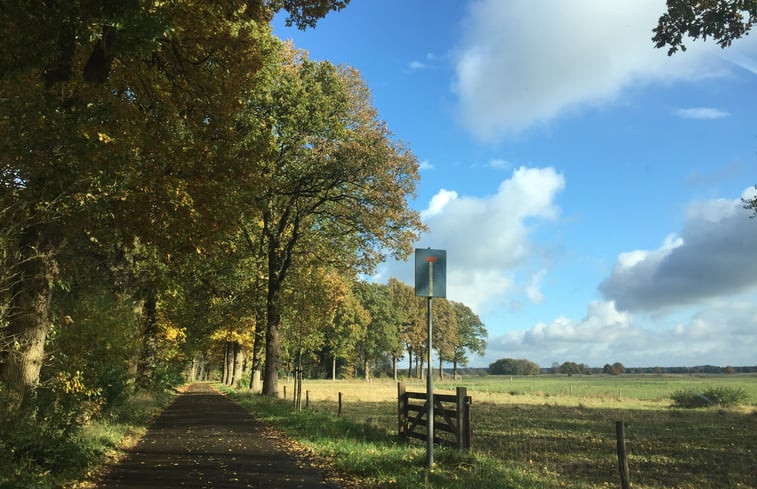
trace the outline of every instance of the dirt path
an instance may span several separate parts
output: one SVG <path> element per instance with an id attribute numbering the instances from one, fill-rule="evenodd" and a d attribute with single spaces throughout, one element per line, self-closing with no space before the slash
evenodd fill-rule
<path id="1" fill-rule="evenodd" d="M 218 393 L 206 384 L 194 384 L 178 397 L 153 424 L 138 444 L 129 451 L 128 455 L 105 476 L 97 487 L 101 489 L 130 488 L 211 488 L 322 489 L 336 486 L 324 482 L 322 473 L 297 460 L 280 447 L 273 437 L 266 433 L 265 427 L 235 403 Z"/>

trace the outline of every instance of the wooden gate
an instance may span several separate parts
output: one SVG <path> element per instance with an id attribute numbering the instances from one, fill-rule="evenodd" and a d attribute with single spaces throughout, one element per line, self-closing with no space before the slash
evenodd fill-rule
<path id="1" fill-rule="evenodd" d="M 434 443 L 455 447 L 466 450 L 471 448 L 472 429 L 470 408 L 472 401 L 465 387 L 457 387 L 455 395 L 433 394 L 434 410 Z M 404 383 L 398 382 L 398 435 L 404 439 L 415 438 L 427 441 L 428 432 L 427 413 L 427 395 L 423 392 L 407 392 Z M 418 430 L 419 427 L 424 427 L 425 431 Z"/>

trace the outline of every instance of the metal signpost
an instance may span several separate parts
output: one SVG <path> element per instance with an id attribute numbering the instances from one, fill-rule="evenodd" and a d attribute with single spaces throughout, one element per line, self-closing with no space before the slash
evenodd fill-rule
<path id="1" fill-rule="evenodd" d="M 430 249 L 415 249 L 415 296 L 428 297 L 427 318 L 428 327 L 427 334 L 427 463 L 429 469 L 433 464 L 434 414 L 432 364 L 431 360 L 432 348 L 432 297 L 446 297 L 446 250 L 434 250 Z"/>

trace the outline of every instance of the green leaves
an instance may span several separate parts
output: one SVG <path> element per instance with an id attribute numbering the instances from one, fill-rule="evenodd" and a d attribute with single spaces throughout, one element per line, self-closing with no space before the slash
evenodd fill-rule
<path id="1" fill-rule="evenodd" d="M 654 35 L 653 40 L 657 48 L 668 46 L 668 55 L 672 55 L 679 50 L 685 51 L 686 47 L 683 41 L 684 36 L 694 39 L 703 39 L 712 38 L 723 48 L 730 46 L 733 41 L 747 34 L 751 28 L 757 21 L 757 2 L 753 0 L 721 0 L 705 1 L 683 0 L 667 0 L 667 11 L 659 18 L 658 25 L 653 29 Z"/>

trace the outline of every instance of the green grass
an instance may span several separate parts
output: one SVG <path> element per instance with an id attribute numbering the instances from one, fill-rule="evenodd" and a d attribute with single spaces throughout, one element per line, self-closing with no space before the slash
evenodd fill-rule
<path id="1" fill-rule="evenodd" d="M 470 454 L 449 449 L 439 448 L 435 451 L 436 466 L 431 470 L 426 469 L 425 446 L 405 444 L 385 429 L 369 425 L 348 416 L 338 417 L 331 413 L 310 409 L 297 413 L 293 412 L 290 403 L 244 392 L 236 392 L 219 385 L 230 396 L 253 413 L 258 418 L 267 422 L 293 439 L 309 453 L 315 453 L 318 459 L 325 462 L 328 470 L 337 482 L 353 481 L 352 486 L 364 488 L 394 487 L 401 488 L 449 488 L 461 489 L 473 487 L 480 489 L 492 489 L 504 487 L 518 487 L 526 489 L 542 487 L 538 478 L 509 469 L 490 457 Z"/>
<path id="2" fill-rule="evenodd" d="M 336 471 L 363 480 L 362 487 L 507 488 L 517 489 L 570 487 L 579 489 L 619 487 L 616 451 L 615 420 L 627 422 L 626 437 L 632 486 L 652 489 L 757 488 L 757 474 L 753 469 L 757 453 L 757 376 L 742 375 L 661 377 L 641 376 L 534 377 L 494 377 L 465 379 L 472 401 L 474 448 L 470 454 L 437 448 L 434 471 L 425 470 L 425 443 L 417 441 L 405 445 L 396 439 L 396 386 L 393 382 L 305 381 L 304 389 L 310 391 L 310 409 L 293 414 L 290 402 L 276 401 L 244 393 L 231 394 L 256 415 L 264 418 L 325 460 L 329 460 Z M 731 409 L 714 408 L 689 410 L 671 409 L 671 393 L 683 388 L 725 387 L 747 392 L 749 406 Z M 343 393 L 344 404 L 341 418 L 336 416 L 337 391 Z M 410 381 L 409 391 L 424 391 L 423 384 Z M 456 385 L 437 382 L 436 386 L 450 391 Z"/>
<path id="3" fill-rule="evenodd" d="M 701 392 L 713 385 L 743 389 L 749 402 L 757 402 L 757 376 L 745 374 L 717 375 L 643 375 L 598 375 L 576 376 L 552 375 L 528 376 L 492 376 L 465 378 L 462 382 L 455 383 L 445 382 L 437 382 L 435 388 L 452 390 L 456 385 L 463 385 L 480 394 L 478 398 L 499 394 L 506 394 L 523 397 L 532 396 L 543 402 L 544 398 L 554 397 L 597 402 L 605 401 L 610 402 L 621 401 L 626 407 L 630 403 L 640 407 L 652 405 L 656 403 L 670 403 L 670 395 L 676 390 L 692 390 Z"/>

